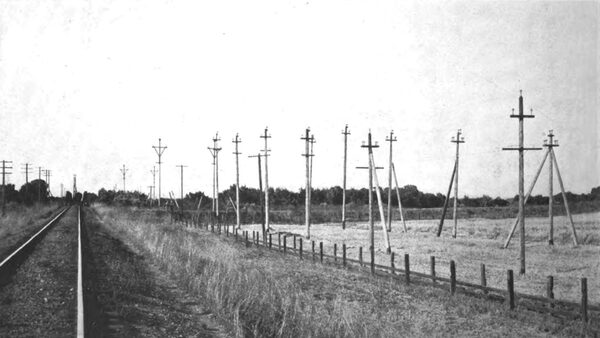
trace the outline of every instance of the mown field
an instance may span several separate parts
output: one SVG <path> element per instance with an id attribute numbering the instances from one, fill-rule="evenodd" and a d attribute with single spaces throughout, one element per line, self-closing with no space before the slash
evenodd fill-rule
<path id="1" fill-rule="evenodd" d="M 480 264 L 485 263 L 487 273 L 488 285 L 504 289 L 506 285 L 506 269 L 515 270 L 515 291 L 536 295 L 545 295 L 547 276 L 554 276 L 555 298 L 576 301 L 580 300 L 580 277 L 588 277 L 589 298 L 591 303 L 600 304 L 600 212 L 573 216 L 580 244 L 574 247 L 567 217 L 561 216 L 554 219 L 555 235 L 553 247 L 547 244 L 548 234 L 548 219 L 541 217 L 526 219 L 526 251 L 527 271 L 525 275 L 519 275 L 519 234 L 517 229 L 508 249 L 501 248 L 515 219 L 473 219 L 459 220 L 457 239 L 451 237 L 453 224 L 453 220 L 446 220 L 441 237 L 435 236 L 439 220 L 406 221 L 408 232 L 404 233 L 400 222 L 393 222 L 390 237 L 391 247 L 398 257 L 397 265 L 401 265 L 402 256 L 406 253 L 410 254 L 411 270 L 428 273 L 430 268 L 430 256 L 435 256 L 437 274 L 449 277 L 449 261 L 454 260 L 457 265 L 457 278 L 464 281 L 478 283 L 480 279 Z M 348 223 L 346 230 L 342 230 L 340 224 L 317 224 L 311 226 L 311 240 L 324 243 L 325 252 L 333 253 L 333 244 L 337 243 L 338 247 L 345 243 L 347 247 L 348 256 L 357 259 L 359 247 L 363 246 L 364 258 L 368 261 L 368 224 L 364 222 Z M 385 254 L 384 242 L 380 223 L 375 224 L 376 262 L 383 265 L 389 265 L 389 255 Z M 305 234 L 305 227 L 297 225 L 282 225 L 274 224 L 275 231 Z M 260 231 L 260 225 L 244 225 L 243 230 Z"/>
<path id="2" fill-rule="evenodd" d="M 94 206 L 105 225 L 109 227 L 125 242 L 142 247 L 144 256 L 178 281 L 180 286 L 200 297 L 216 316 L 229 326 L 235 336 L 280 337 L 388 337 L 411 336 L 452 336 L 529 337 L 555 335 L 572 336 L 581 334 L 581 325 L 576 322 L 565 322 L 527 310 L 510 311 L 502 304 L 462 295 L 450 296 L 447 291 L 413 284 L 406 286 L 402 283 L 314 263 L 276 252 L 254 247 L 247 248 L 230 237 L 218 236 L 203 229 L 186 228 L 179 224 L 171 224 L 168 214 L 158 211 Z M 322 225 L 312 228 L 316 238 L 335 238 L 342 231 L 337 227 Z M 344 233 L 348 243 L 354 239 L 358 245 L 365 233 L 364 225 L 356 224 Z M 409 234 L 393 233 L 393 236 L 414 237 L 416 242 L 429 231 L 421 232 L 416 224 L 409 222 Z M 300 227 L 287 226 L 289 230 L 298 231 Z M 448 237 L 436 241 L 450 243 Z M 286 226 L 274 226 L 279 230 L 284 230 Z M 459 277 L 463 265 L 459 264 Z M 466 240 L 461 236 L 457 241 Z M 403 248 L 410 249 L 406 243 Z"/>

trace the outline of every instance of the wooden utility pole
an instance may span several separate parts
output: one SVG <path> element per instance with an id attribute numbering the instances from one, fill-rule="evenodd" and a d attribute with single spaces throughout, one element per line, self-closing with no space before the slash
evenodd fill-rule
<path id="1" fill-rule="evenodd" d="M 180 164 L 175 166 L 180 168 L 180 190 L 181 208 L 183 209 L 184 190 L 183 189 L 183 168 L 188 166 Z"/>
<path id="2" fill-rule="evenodd" d="M 123 165 L 123 166 L 120 170 L 122 174 L 123 186 L 123 191 L 126 192 L 126 174 L 128 170 L 124 164 Z"/>
<path id="3" fill-rule="evenodd" d="M 258 171 L 259 187 L 259 191 L 261 191 L 260 198 L 261 218 L 262 230 L 263 234 L 266 234 L 265 222 L 264 211 L 264 197 L 262 193 L 263 189 L 262 180 L 262 173 L 261 156 L 260 152 L 256 155 L 251 155 L 247 157 L 251 158 L 255 158 L 254 157 L 258 158 Z"/>
<path id="4" fill-rule="evenodd" d="M 393 129 L 390 133 L 389 137 L 386 137 L 386 141 L 389 142 L 389 155 L 388 182 L 387 217 L 387 231 L 391 232 L 392 214 L 391 204 L 392 188 L 392 174 L 393 152 L 393 142 L 397 142 L 397 138 L 392 134 L 394 134 Z"/>
<path id="5" fill-rule="evenodd" d="M 458 193 L 458 188 L 459 166 L 459 147 L 461 143 L 464 143 L 464 139 L 461 135 L 463 130 L 458 129 L 456 137 L 452 138 L 451 142 L 456 143 L 456 157 L 455 161 L 456 163 L 456 167 L 454 187 L 454 198 L 453 215 L 454 223 L 453 234 L 452 238 L 456 238 L 457 234 L 457 224 L 458 220 L 457 215 Z"/>
<path id="6" fill-rule="evenodd" d="M 524 148 L 524 124 L 523 122 L 525 118 L 534 118 L 534 114 L 526 115 L 524 116 L 522 90 L 519 97 L 519 115 L 514 114 L 514 109 L 510 117 L 519 119 L 519 147 L 507 147 L 502 150 L 517 150 L 519 153 L 519 180 L 518 184 L 519 188 L 519 213 L 520 221 L 519 219 L 520 227 L 520 274 L 525 274 L 526 270 L 525 257 L 525 217 L 524 204 L 525 206 L 524 197 L 524 150 L 541 150 L 541 148 Z"/>
<path id="7" fill-rule="evenodd" d="M 240 229 L 241 225 L 240 218 L 240 209 L 239 186 L 239 155 L 241 154 L 238 149 L 238 146 L 241 141 L 238 134 L 236 133 L 235 139 L 232 141 L 235 145 L 235 150 L 234 154 L 236 158 L 236 219 L 237 229 Z"/>
<path id="8" fill-rule="evenodd" d="M 76 174 L 74 174 L 73 177 L 73 198 L 74 198 L 77 192 L 77 185 L 76 178 Z"/>
<path id="9" fill-rule="evenodd" d="M 268 139 L 272 137 L 268 133 L 268 127 L 264 129 L 264 134 L 259 137 L 264 139 L 264 148 L 263 153 L 264 151 L 265 173 L 265 225 L 267 230 L 271 229 L 270 228 L 269 217 L 269 194 L 268 171 L 268 154 L 270 151 L 268 148 Z"/>
<path id="10" fill-rule="evenodd" d="M 305 141 L 305 153 L 301 155 L 306 158 L 306 175 L 305 198 L 305 215 L 306 237 L 308 239 L 310 239 L 310 224 L 311 202 L 311 193 L 310 195 L 311 187 L 311 159 L 313 155 L 311 151 L 311 143 L 315 140 L 310 134 L 310 128 L 306 128 L 305 136 L 300 139 Z"/>
<path id="11" fill-rule="evenodd" d="M 346 123 L 345 128 L 342 132 L 344 136 L 344 149 L 343 172 L 343 185 L 342 190 L 343 188 L 342 195 L 342 228 L 345 229 L 346 221 L 346 183 L 347 179 L 346 175 L 347 171 L 347 138 L 350 133 L 348 129 L 348 125 Z"/>
<path id="12" fill-rule="evenodd" d="M 5 189 L 6 181 L 6 176 L 11 174 L 10 170 L 12 169 L 12 161 L 10 161 L 2 160 L 2 216 L 6 215 L 5 214 L 6 208 L 6 193 Z"/>
<path id="13" fill-rule="evenodd" d="M 553 203 L 553 167 L 555 167 L 559 181 L 567 215 L 569 217 L 574 245 L 578 245 L 578 241 L 576 231 L 568 205 L 564 188 L 553 149 L 554 147 L 558 147 L 558 141 L 553 139 L 554 135 L 552 130 L 550 130 L 548 135 L 549 139 L 544 141 L 544 146 L 547 150 L 524 199 L 524 203 L 527 203 L 527 201 L 530 196 L 544 165 L 547 158 L 550 157 L 549 164 L 550 171 L 549 174 L 549 203 Z M 553 245 L 553 212 L 552 205 L 549 204 L 549 245 Z M 504 248 L 507 248 L 514 233 L 516 228 L 520 221 L 520 215 L 518 215 L 504 244 Z"/>
<path id="14" fill-rule="evenodd" d="M 384 169 L 380 167 L 373 168 L 373 163 L 371 160 L 372 148 L 377 148 L 380 146 L 377 144 L 372 144 L 372 138 L 371 133 L 369 130 L 367 144 L 363 143 L 360 148 L 367 148 L 368 152 L 368 159 L 369 157 L 368 167 L 355 167 L 358 169 L 367 169 L 369 172 L 369 194 L 368 198 L 369 204 L 369 249 L 370 251 L 373 260 L 375 247 L 374 242 L 374 218 L 373 216 L 374 212 L 373 207 L 374 206 L 373 199 L 373 173 L 375 169 Z M 385 228 L 381 230 L 385 231 Z"/>
<path id="15" fill-rule="evenodd" d="M 22 168 L 23 172 L 21 172 L 25 174 L 25 186 L 27 195 L 28 195 L 28 191 L 29 185 L 28 186 L 29 180 L 29 174 L 32 172 L 31 163 L 25 163 L 24 166 L 24 168 Z"/>
<path id="16" fill-rule="evenodd" d="M 150 198 L 151 200 L 155 199 L 156 185 L 155 179 L 156 175 L 156 169 L 153 165 L 153 169 L 150 171 L 152 175 L 153 179 L 151 194 Z"/>
<path id="17" fill-rule="evenodd" d="M 40 166 L 38 166 L 38 203 L 42 202 L 41 201 L 41 177 L 42 167 Z"/>
<path id="18" fill-rule="evenodd" d="M 161 142 L 161 138 L 159 138 L 159 145 L 157 146 L 152 146 L 157 154 L 158 155 L 158 159 L 159 171 L 158 170 L 159 176 L 159 187 L 158 202 L 158 206 L 160 209 L 162 195 L 161 194 L 161 166 L 162 162 L 161 159 L 162 155 L 167 147 L 166 146 L 162 146 Z"/>
<path id="19" fill-rule="evenodd" d="M 52 196 L 52 194 L 50 188 L 50 184 L 51 170 L 47 169 L 49 170 L 43 170 L 45 177 L 46 181 L 46 185 L 48 196 Z"/>
<path id="20" fill-rule="evenodd" d="M 217 132 L 215 136 L 212 140 L 213 140 L 213 147 L 208 147 L 209 150 L 213 158 L 213 182 L 212 205 L 212 212 L 215 213 L 218 218 L 219 214 L 219 198 L 218 193 L 219 195 L 218 180 L 218 153 L 222 148 L 218 147 L 218 143 L 220 139 Z"/>

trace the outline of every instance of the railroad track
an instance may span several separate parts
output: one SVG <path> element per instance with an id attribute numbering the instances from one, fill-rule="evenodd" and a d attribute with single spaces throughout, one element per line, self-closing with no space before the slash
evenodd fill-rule
<path id="1" fill-rule="evenodd" d="M 83 274 L 82 257 L 82 230 L 81 207 L 66 207 L 11 253 L 0 264 L 0 296 L 2 300 L 0 327 L 0 335 L 53 335 L 74 334 L 78 337 L 84 337 L 85 333 Z M 37 322 L 38 328 L 25 329 L 25 321 Z M 68 212 L 76 208 L 76 218 Z M 54 322 L 58 323 L 55 329 L 51 326 Z M 76 232 L 72 226 L 76 222 Z M 77 318 L 72 318 L 74 312 Z"/>

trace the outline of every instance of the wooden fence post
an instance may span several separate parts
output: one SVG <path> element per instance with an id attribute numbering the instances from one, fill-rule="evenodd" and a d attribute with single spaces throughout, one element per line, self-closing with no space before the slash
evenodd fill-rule
<path id="1" fill-rule="evenodd" d="M 314 263 L 315 259 L 315 241 L 311 241 L 312 243 L 312 260 Z"/>
<path id="2" fill-rule="evenodd" d="M 390 257 L 390 272 L 392 275 L 395 274 L 395 253 L 393 252 L 391 252 Z"/>
<path id="3" fill-rule="evenodd" d="M 485 264 L 481 263 L 480 266 L 480 274 L 481 286 L 484 288 L 482 289 L 484 294 L 488 294 L 487 285 L 486 271 L 486 267 Z"/>
<path id="4" fill-rule="evenodd" d="M 333 253 L 334 257 L 334 262 L 337 263 L 337 245 L 338 244 L 334 243 Z"/>
<path id="5" fill-rule="evenodd" d="M 283 251 L 285 255 L 287 252 L 287 236 L 283 236 Z"/>
<path id="6" fill-rule="evenodd" d="M 281 233 L 278 233 L 278 251 L 281 251 Z"/>
<path id="7" fill-rule="evenodd" d="M 430 273 L 431 275 L 432 283 L 436 283 L 436 279 L 435 264 L 435 256 L 430 256 Z"/>
<path id="8" fill-rule="evenodd" d="M 323 242 L 319 242 L 320 252 L 320 262 L 323 263 Z"/>
<path id="9" fill-rule="evenodd" d="M 513 276 L 513 270 L 507 270 L 507 284 L 509 305 L 510 309 L 514 309 L 515 307 L 514 283 Z"/>
<path id="10" fill-rule="evenodd" d="M 407 285 L 410 284 L 410 271 L 409 258 L 409 254 L 405 254 L 404 256 L 405 268 L 405 280 Z"/>
<path id="11" fill-rule="evenodd" d="M 299 238 L 299 257 L 301 261 L 303 258 L 303 239 L 301 238 Z"/>
<path id="12" fill-rule="evenodd" d="M 554 294 L 553 290 L 554 282 L 553 276 L 548 276 L 547 279 L 547 286 L 546 290 L 547 298 L 552 299 L 554 299 Z M 553 307 L 553 303 L 549 303 L 549 307 Z"/>
<path id="13" fill-rule="evenodd" d="M 294 234 L 293 237 L 293 250 L 296 251 L 297 251 L 296 248 L 297 250 L 296 243 L 296 234 Z"/>
<path id="14" fill-rule="evenodd" d="M 370 266 L 371 274 L 374 275 L 375 271 L 375 251 L 374 247 L 371 246 L 370 249 Z M 385 232 L 385 229 L 384 230 Z"/>
<path id="15" fill-rule="evenodd" d="M 363 267 L 364 266 L 363 261 L 363 248 L 361 247 L 359 247 L 359 262 L 361 267 Z"/>
<path id="16" fill-rule="evenodd" d="M 588 320 L 588 297 L 587 282 L 587 278 L 581 278 L 581 316 L 584 323 L 585 324 L 587 324 Z"/>
<path id="17" fill-rule="evenodd" d="M 452 259 L 450 262 L 450 287 L 451 295 L 454 295 L 456 290 L 456 272 L 455 263 Z"/>
<path id="18" fill-rule="evenodd" d="M 269 248 L 271 251 L 272 247 L 272 234 L 269 234 Z"/>
<path id="19" fill-rule="evenodd" d="M 256 244 L 256 240 L 255 235 L 256 237 L 256 232 L 254 231 L 252 231 L 252 240 L 253 244 Z"/>
<path id="20" fill-rule="evenodd" d="M 346 245 L 344 242 L 342 247 L 343 255 L 343 259 L 342 257 L 343 262 L 343 266 L 346 267 L 347 262 L 346 261 Z"/>
<path id="21" fill-rule="evenodd" d="M 244 231 L 245 237 L 245 246 L 247 247 L 249 246 L 248 239 L 248 231 Z"/>

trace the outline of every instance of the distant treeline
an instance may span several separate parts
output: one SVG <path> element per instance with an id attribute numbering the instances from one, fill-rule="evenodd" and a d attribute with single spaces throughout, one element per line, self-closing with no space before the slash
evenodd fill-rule
<path id="1" fill-rule="evenodd" d="M 3 191 L 4 197 L 6 203 L 20 203 L 29 205 L 38 202 L 44 203 L 50 200 L 55 200 L 59 198 L 50 196 L 50 194 L 47 183 L 43 180 L 35 179 L 21 186 L 19 190 L 16 189 L 14 184 L 7 184 L 2 188 L 0 185 L 0 199 Z M 65 195 L 65 199 L 68 204 L 72 201 L 72 193 L 67 191 Z M 81 197 L 79 194 L 78 201 Z"/>
<path id="2" fill-rule="evenodd" d="M 440 193 L 435 194 L 422 192 L 414 185 L 407 185 L 399 189 L 403 208 L 438 208 L 443 206 L 446 197 Z M 90 200 L 96 200 L 105 204 L 134 205 L 142 206 L 148 204 L 148 195 L 140 192 L 128 192 L 100 189 L 97 195 L 90 195 Z M 269 204 L 274 208 L 304 206 L 305 196 L 305 189 L 300 189 L 296 192 L 281 188 L 270 188 Z M 458 203 L 460 207 L 504 207 L 517 203 L 518 199 L 517 195 L 510 199 L 505 199 L 498 197 L 493 198 L 486 195 L 479 197 L 472 197 L 466 196 L 459 198 Z M 325 189 L 313 189 L 311 199 L 313 205 L 342 205 L 342 188 L 338 186 Z M 240 191 L 240 201 L 242 205 L 260 205 L 264 194 L 258 189 L 241 186 Z M 363 205 L 368 204 L 368 189 L 346 189 L 346 204 Z M 212 199 L 200 191 L 187 194 L 184 199 L 184 209 L 195 209 L 198 202 L 202 196 L 204 207 L 212 204 Z M 570 192 L 565 193 L 569 202 L 600 201 L 600 187 L 595 187 L 587 194 L 574 194 Z M 233 185 L 228 189 L 219 193 L 219 205 L 224 208 L 230 204 L 230 199 L 235 201 L 235 186 Z M 548 205 L 548 197 L 539 195 L 529 197 L 527 205 Z M 397 196 L 395 190 L 391 190 L 392 205 L 397 205 Z M 383 189 L 382 198 L 387 202 L 388 189 Z M 562 202 L 562 196 L 558 194 L 554 196 L 555 202 Z M 169 200 L 163 196 L 163 205 Z"/>

